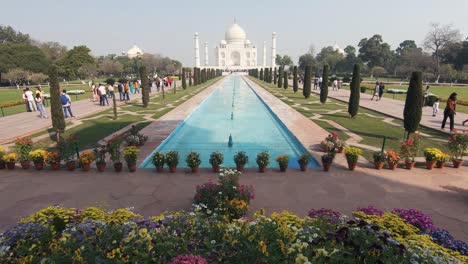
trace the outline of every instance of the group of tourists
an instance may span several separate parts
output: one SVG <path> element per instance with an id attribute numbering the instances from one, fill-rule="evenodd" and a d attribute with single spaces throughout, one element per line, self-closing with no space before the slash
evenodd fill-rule
<path id="1" fill-rule="evenodd" d="M 39 111 L 40 115 L 38 116 L 41 118 L 47 119 L 48 117 L 45 111 L 44 102 L 44 93 L 41 89 L 40 87 L 36 87 L 36 91 L 35 92 L 31 91 L 29 87 L 25 87 L 27 88 L 23 89 L 23 93 L 22 97 L 25 103 L 27 112 L 34 112 Z"/>
<path id="2" fill-rule="evenodd" d="M 384 86 L 383 82 L 376 82 L 375 87 L 374 85 L 373 95 L 371 99 L 372 100 L 373 100 L 375 96 L 376 100 L 377 101 L 381 100 L 382 97 L 385 89 L 385 84 Z"/>

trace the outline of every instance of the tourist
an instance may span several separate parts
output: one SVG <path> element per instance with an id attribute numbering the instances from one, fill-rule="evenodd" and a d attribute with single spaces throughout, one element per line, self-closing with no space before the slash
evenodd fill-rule
<path id="1" fill-rule="evenodd" d="M 44 93 L 38 85 L 36 88 L 36 93 L 35 91 L 36 96 L 38 93 L 40 95 L 42 100 L 44 100 Z"/>
<path id="2" fill-rule="evenodd" d="M 105 86 L 100 83 L 98 89 L 100 96 L 100 104 L 101 106 L 105 106 L 106 104 L 109 105 L 107 97 L 107 94 Z"/>
<path id="3" fill-rule="evenodd" d="M 319 77 L 318 82 L 318 88 L 320 88 L 321 90 L 322 86 L 322 79 L 323 81 L 322 77 Z"/>
<path id="4" fill-rule="evenodd" d="M 169 87 L 173 87 L 172 86 L 173 79 L 169 76 L 167 80 L 168 84 Z"/>
<path id="5" fill-rule="evenodd" d="M 376 101 L 377 101 L 380 88 L 380 86 L 379 82 L 376 82 L 374 89 L 372 98 L 371 99 L 371 100 L 375 99 L 373 98 L 376 97 Z"/>
<path id="6" fill-rule="evenodd" d="M 23 92 L 22 97 L 24 102 L 26 106 L 27 112 L 32 112 L 31 108 L 30 107 L 26 94 L 26 89 L 23 89 Z"/>
<path id="7" fill-rule="evenodd" d="M 444 111 L 444 117 L 443 119 L 441 128 L 445 130 L 445 126 L 447 118 L 451 119 L 450 120 L 450 131 L 452 132 L 454 128 L 454 116 L 456 113 L 456 107 L 457 93 L 453 92 L 448 98 L 446 107 Z"/>
<path id="8" fill-rule="evenodd" d="M 130 101 L 129 95 L 130 89 L 130 87 L 127 81 L 124 86 L 124 90 L 123 99 L 125 102 L 126 104 L 129 99 Z"/>
<path id="9" fill-rule="evenodd" d="M 438 98 L 437 98 L 433 105 L 433 116 L 434 118 L 437 114 L 439 110 L 440 99 Z"/>
<path id="10" fill-rule="evenodd" d="M 113 98 L 114 94 L 114 86 L 110 84 L 108 85 L 109 97 L 109 98 Z"/>
<path id="11" fill-rule="evenodd" d="M 132 82 L 129 82 L 129 92 L 133 94 L 134 92 L 133 86 Z"/>
<path id="12" fill-rule="evenodd" d="M 40 117 L 43 118 L 48 118 L 45 112 L 45 109 L 43 103 L 43 99 L 40 93 L 36 93 L 35 102 L 36 100 L 37 107 L 40 113 Z"/>
<path id="13" fill-rule="evenodd" d="M 69 117 L 68 112 L 70 115 L 70 117 L 74 117 L 71 110 L 71 99 L 67 93 L 66 94 L 66 90 L 63 90 L 61 96 L 61 102 L 63 109 L 65 119 Z"/>
<path id="14" fill-rule="evenodd" d="M 162 82 L 160 77 L 157 77 L 156 82 L 156 86 L 158 94 L 160 92 L 161 84 Z"/>
<path id="15" fill-rule="evenodd" d="M 423 105 L 424 107 L 428 105 L 428 99 L 430 86 L 428 85 L 426 85 L 426 88 L 424 94 L 424 103 Z"/>
<path id="16" fill-rule="evenodd" d="M 335 79 L 332 84 L 332 90 L 333 90 L 337 89 L 338 83 L 337 79 Z"/>
<path id="17" fill-rule="evenodd" d="M 313 89 L 316 90 L 318 87 L 319 83 L 319 79 L 316 77 L 315 76 Z"/>
<path id="18" fill-rule="evenodd" d="M 342 87 L 343 82 L 340 78 L 338 81 L 338 85 L 337 88 L 339 91 Z"/>
<path id="19" fill-rule="evenodd" d="M 140 85 L 138 80 L 137 79 L 134 83 L 134 94 L 139 93 L 140 93 Z"/>
<path id="20" fill-rule="evenodd" d="M 25 93 L 29 106 L 32 111 L 37 111 L 37 110 L 34 97 L 32 91 L 30 91 L 29 87 L 27 87 Z"/>
<path id="21" fill-rule="evenodd" d="M 123 95 L 124 89 L 123 84 L 119 82 L 118 86 L 116 87 L 118 87 L 119 97 L 119 101 L 123 101 Z"/>
<path id="22" fill-rule="evenodd" d="M 379 86 L 378 99 L 376 100 L 381 100 L 382 97 L 385 89 L 385 87 L 383 83 L 384 82 L 380 82 Z"/>

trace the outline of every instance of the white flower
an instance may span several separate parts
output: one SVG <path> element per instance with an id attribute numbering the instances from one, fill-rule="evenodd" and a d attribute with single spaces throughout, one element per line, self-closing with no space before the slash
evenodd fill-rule
<path id="1" fill-rule="evenodd" d="M 215 240 L 211 240 L 211 242 L 210 243 L 214 245 L 216 242 Z"/>

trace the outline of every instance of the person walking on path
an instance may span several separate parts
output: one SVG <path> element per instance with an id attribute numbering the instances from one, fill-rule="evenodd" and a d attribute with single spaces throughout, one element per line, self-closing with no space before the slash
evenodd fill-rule
<path id="1" fill-rule="evenodd" d="M 437 114 L 439 110 L 440 99 L 438 98 L 437 98 L 433 105 L 433 116 L 434 118 Z"/>
<path id="2" fill-rule="evenodd" d="M 37 111 L 37 110 L 32 90 L 31 92 L 28 86 L 26 89 L 25 95 L 26 95 L 29 106 L 32 111 Z"/>
<path id="3" fill-rule="evenodd" d="M 385 89 L 385 87 L 383 83 L 384 82 L 380 82 L 379 87 L 378 99 L 376 100 L 381 100 L 382 97 Z"/>
<path id="4" fill-rule="evenodd" d="M 140 93 L 139 87 L 139 83 L 140 82 L 136 81 L 134 83 L 134 94 L 139 93 Z"/>
<path id="5" fill-rule="evenodd" d="M 130 86 L 129 86 L 128 82 L 124 84 L 124 90 L 123 99 L 125 102 L 126 103 L 130 100 L 129 95 L 130 90 Z"/>
<path id="6" fill-rule="evenodd" d="M 66 94 L 66 90 L 63 90 L 61 96 L 61 102 L 63 109 L 64 113 L 64 117 L 67 118 L 69 117 L 68 113 L 69 115 L 70 113 L 70 117 L 74 117 L 74 116 L 71 110 L 71 99 L 67 93 Z"/>
<path id="7" fill-rule="evenodd" d="M 133 94 L 134 92 L 134 90 L 132 82 L 129 82 L 129 92 Z"/>
<path id="8" fill-rule="evenodd" d="M 112 98 L 114 95 L 114 86 L 110 84 L 108 85 L 109 97 L 110 98 Z"/>
<path id="9" fill-rule="evenodd" d="M 454 115 L 456 115 L 456 107 L 457 93 L 453 92 L 449 97 L 447 101 L 447 104 L 444 111 L 444 117 L 443 119 L 441 128 L 445 130 L 445 126 L 447 118 L 451 119 L 450 120 L 450 131 L 452 132 L 454 128 Z"/>
<path id="10" fill-rule="evenodd" d="M 118 88 L 119 96 L 119 101 L 123 101 L 123 97 L 124 93 L 123 94 L 124 88 L 122 83 L 119 83 L 117 87 Z"/>
<path id="11" fill-rule="evenodd" d="M 372 98 L 371 99 L 371 100 L 375 99 L 373 98 L 376 97 L 376 101 L 378 100 L 378 96 L 380 88 L 379 82 L 376 82 L 374 89 Z"/>
<path id="12" fill-rule="evenodd" d="M 428 85 L 427 84 L 424 94 L 424 103 L 423 105 L 424 107 L 428 105 L 429 93 L 430 86 Z"/>
<path id="13" fill-rule="evenodd" d="M 338 81 L 335 79 L 333 82 L 332 86 L 332 90 L 333 90 L 337 89 L 338 85 Z"/>
<path id="14" fill-rule="evenodd" d="M 109 105 L 109 103 L 107 97 L 106 89 L 104 85 L 100 84 L 99 85 L 98 89 L 100 94 L 101 99 L 100 100 L 100 104 L 101 106 L 105 106 L 105 104 Z"/>
<path id="15" fill-rule="evenodd" d="M 342 83 L 344 82 L 340 79 L 339 78 L 337 87 L 338 91 L 342 88 Z"/>
<path id="16" fill-rule="evenodd" d="M 40 113 L 40 117 L 43 118 L 48 118 L 46 114 L 45 109 L 43 103 L 43 99 L 40 93 L 36 93 L 36 97 L 35 99 L 37 106 L 38 109 Z"/>
<path id="17" fill-rule="evenodd" d="M 22 97 L 24 102 L 26 106 L 27 112 L 32 112 L 31 108 L 30 107 L 26 94 L 26 89 L 23 89 L 23 92 Z"/>

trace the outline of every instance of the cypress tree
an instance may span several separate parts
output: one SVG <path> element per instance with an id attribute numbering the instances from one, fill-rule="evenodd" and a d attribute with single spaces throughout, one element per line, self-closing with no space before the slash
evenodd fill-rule
<path id="1" fill-rule="evenodd" d="M 194 67 L 193 72 L 193 83 L 196 87 L 197 83 L 197 69 L 198 68 Z"/>
<path id="2" fill-rule="evenodd" d="M 260 71 L 259 79 L 263 81 L 264 80 L 264 76 L 263 67 Z"/>
<path id="3" fill-rule="evenodd" d="M 264 82 L 268 82 L 268 68 L 265 68 L 264 73 L 264 80 L 263 78 Z"/>
<path id="4" fill-rule="evenodd" d="M 186 79 L 186 75 L 185 68 L 182 68 L 182 76 L 181 74 L 182 78 L 182 88 L 185 90 L 187 87 Z"/>
<path id="5" fill-rule="evenodd" d="M 284 71 L 283 86 L 284 89 L 287 89 L 288 87 L 288 75 L 286 71 Z"/>
<path id="6" fill-rule="evenodd" d="M 189 82 L 189 86 L 191 87 L 193 85 L 192 80 L 192 71 L 190 71 L 188 72 Z"/>
<path id="7" fill-rule="evenodd" d="M 112 104 L 113 108 L 114 120 L 116 120 L 118 118 L 117 111 L 116 97 L 114 93 L 114 96 L 112 96 Z M 112 85 L 112 87 L 115 83 L 115 80 L 112 78 L 110 78 L 105 81 L 108 85 Z"/>
<path id="8" fill-rule="evenodd" d="M 141 65 L 139 70 L 141 82 L 142 99 L 143 107 L 145 108 L 148 106 L 149 102 L 149 84 L 147 71 L 145 66 L 143 65 Z"/>
<path id="9" fill-rule="evenodd" d="M 274 84 L 276 85 L 277 83 L 277 70 L 275 66 L 274 70 L 273 79 Z"/>
<path id="10" fill-rule="evenodd" d="M 206 69 L 202 69 L 201 72 L 201 83 L 205 83 L 206 79 L 206 72 L 205 74 Z"/>
<path id="11" fill-rule="evenodd" d="M 348 112 L 352 118 L 356 116 L 358 112 L 359 108 L 360 94 L 360 80 L 361 82 L 360 73 L 360 66 L 357 64 L 355 64 L 354 67 L 352 81 L 350 87 L 350 95 L 348 107 Z"/>
<path id="12" fill-rule="evenodd" d="M 408 89 L 405 104 L 404 111 L 403 116 L 404 114 L 404 127 L 407 133 L 407 138 L 412 133 L 416 132 L 420 123 L 422 115 L 423 100 L 422 79 L 422 72 L 413 72 Z"/>
<path id="13" fill-rule="evenodd" d="M 270 66 L 268 73 L 269 73 L 268 76 L 268 82 L 271 83 L 272 83 L 272 76 L 273 78 L 272 73 L 272 69 Z"/>
<path id="14" fill-rule="evenodd" d="M 58 78 L 58 68 L 55 64 L 49 65 L 48 74 L 50 82 L 50 91 L 51 113 L 52 125 L 55 130 L 57 134 L 57 142 L 59 139 L 61 133 L 64 133 L 66 125 L 64 118 L 63 110 L 60 97 L 60 88 Z"/>
<path id="15" fill-rule="evenodd" d="M 174 88 L 173 87 L 174 93 L 175 95 L 176 93 L 177 88 L 177 84 L 176 80 L 173 80 Z"/>
<path id="16" fill-rule="evenodd" d="M 294 66 L 293 71 L 293 90 L 295 94 L 298 90 L 298 85 L 297 66 Z"/>
<path id="17" fill-rule="evenodd" d="M 282 80 L 283 82 L 283 71 L 284 71 L 283 67 L 280 66 L 279 69 L 278 80 L 277 84 L 279 89 L 280 88 L 283 86 Z"/>
<path id="18" fill-rule="evenodd" d="M 309 65 L 308 64 L 305 68 L 304 80 L 303 87 L 303 94 L 305 98 L 309 98 L 311 93 L 311 70 Z"/>
<path id="19" fill-rule="evenodd" d="M 324 65 L 323 70 L 323 77 L 322 86 L 320 92 L 320 101 L 321 103 L 325 103 L 327 99 L 328 95 L 328 83 L 329 71 L 329 67 L 328 65 Z"/>

